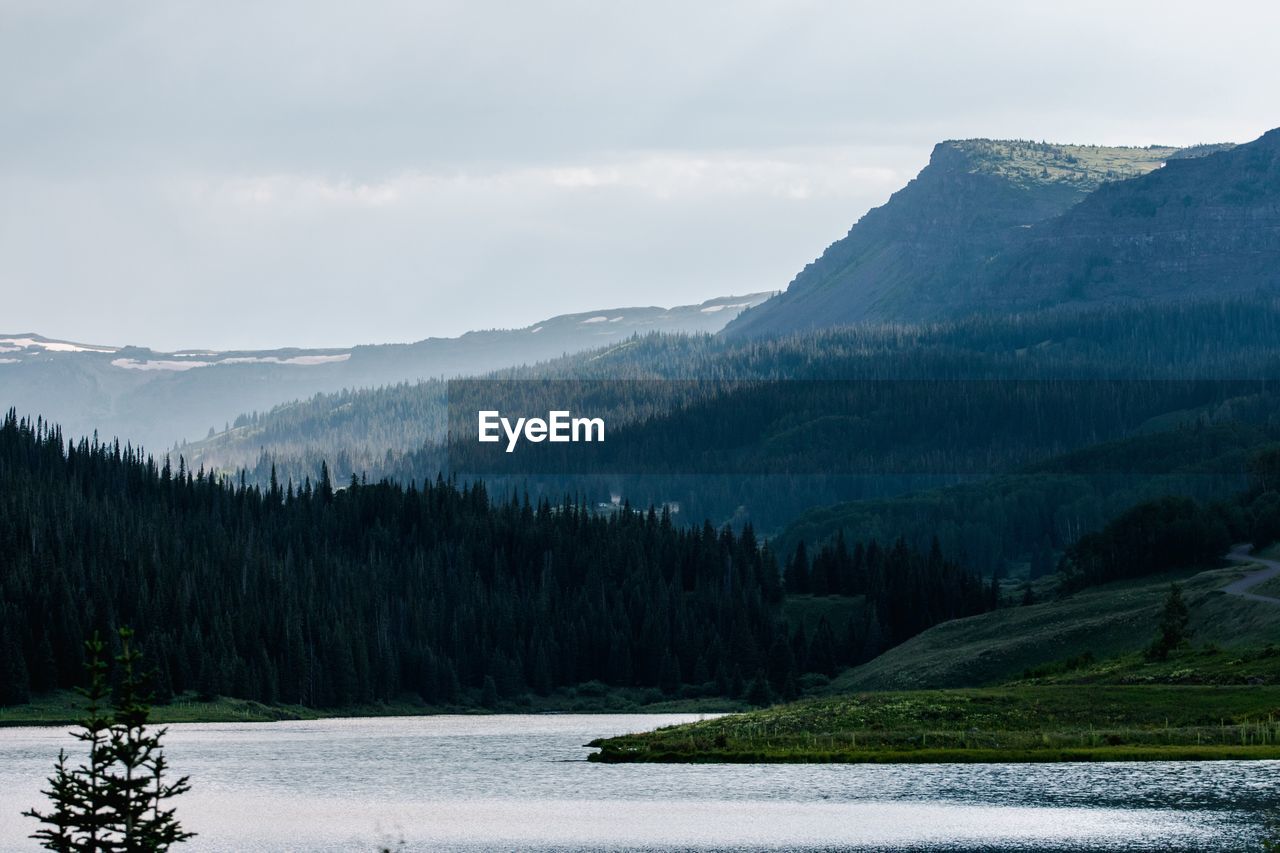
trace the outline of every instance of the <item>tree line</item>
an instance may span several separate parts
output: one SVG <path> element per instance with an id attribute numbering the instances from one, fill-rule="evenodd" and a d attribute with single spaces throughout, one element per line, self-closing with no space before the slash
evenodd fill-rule
<path id="1" fill-rule="evenodd" d="M 1212 564 L 1222 557 L 1232 543 L 1245 542 L 1259 549 L 1280 539 L 1280 443 L 1257 449 L 1248 461 L 1249 488 L 1231 500 L 1202 503 L 1184 497 L 1168 496 L 1134 505 L 1097 531 L 1088 533 L 1067 548 L 1058 566 L 1065 592 L 1111 581 Z"/>
<path id="2" fill-rule="evenodd" d="M 965 396 L 918 393 L 896 400 L 879 395 L 868 407 L 856 400 L 834 413 L 779 397 L 780 417 L 739 418 L 735 409 L 761 410 L 747 384 L 780 380 L 924 382 L 922 387 L 945 392 L 949 380 L 1011 380 L 1004 394 L 1029 381 L 1268 378 L 1280 375 L 1280 361 L 1273 344 L 1280 332 L 1280 304 L 1273 300 L 1236 300 L 966 319 L 942 324 L 857 326 L 800 333 L 765 340 L 659 335 L 637 337 L 602 350 L 490 374 L 492 378 L 536 385 L 540 380 L 636 380 L 621 393 L 593 403 L 610 425 L 643 424 L 653 413 L 686 408 L 645 428 L 674 473 L 652 476 L 619 469 L 591 493 L 594 499 L 618 490 L 640 504 L 679 501 L 689 518 L 754 525 L 757 532 L 772 534 L 811 507 L 920 491 L 920 485 L 903 486 L 887 474 L 912 469 L 884 456 L 905 451 L 933 474 L 955 469 L 957 448 L 962 471 L 1007 472 L 1027 461 L 1126 434 L 1141 413 L 1133 407 L 1136 384 L 1116 388 L 1130 398 L 1118 412 L 1105 397 L 1087 414 L 1039 412 L 1040 423 L 1025 427 L 1013 417 L 1021 410 L 996 396 L 988 408 Z M 239 419 L 239 428 L 184 451 L 219 470 L 247 469 L 251 480 L 265 486 L 272 467 L 296 481 L 317 476 L 322 462 L 341 480 L 352 474 L 407 482 L 432 477 L 449 461 L 445 448 L 447 387 L 440 381 L 318 396 Z M 1000 443 L 944 445 L 968 433 L 930 430 L 943 417 L 981 437 L 998 433 Z M 977 528 L 962 546 L 977 561 L 994 550 Z M 711 433 L 689 430 L 709 418 L 733 432 L 708 450 Z M 486 478 L 494 492 L 523 487 L 520 481 Z M 636 382 L 651 383 L 652 400 L 636 401 Z M 702 448 L 669 443 L 688 435 L 704 436 Z M 1153 400 L 1155 410 L 1178 411 L 1181 400 Z M 767 477 L 759 471 L 808 472 L 802 477 Z M 944 549 L 953 554 L 962 544 L 944 536 Z M 565 482 L 549 482 L 547 494 L 560 494 Z M 1070 400 L 1060 394 L 1047 403 L 1060 409 Z M 1028 556 L 1020 544 L 1009 560 Z M 856 476 L 870 469 L 887 477 Z M 876 534 L 891 541 L 895 531 Z M 1000 396 L 999 384 L 986 390 Z"/>
<path id="3" fill-rule="evenodd" d="M 927 552 L 914 551 L 900 536 L 890 548 L 883 548 L 874 540 L 848 545 L 841 530 L 834 540 L 823 545 L 810 560 L 804 541 L 799 542 L 785 568 L 785 589 L 791 593 L 861 596 L 865 599 L 867 629 L 877 642 L 859 644 L 863 656 L 845 662 L 858 664 L 938 623 L 984 612 L 999 606 L 999 588 L 994 579 L 989 585 L 957 563 L 945 558 L 936 537 Z"/>
<path id="4" fill-rule="evenodd" d="M 435 705 L 473 706 L 588 683 L 744 696 L 772 671 L 776 691 L 807 671 L 827 670 L 876 651 L 943 613 L 903 623 L 867 588 L 879 617 L 806 636 L 790 665 L 769 663 L 775 645 L 794 646 L 798 630 L 785 621 L 782 571 L 771 549 L 750 529 L 674 524 L 668 512 L 630 510 L 601 514 L 572 497 L 556 502 L 513 494 L 494 499 L 482 484 L 334 482 L 323 466 L 318 480 L 296 484 L 270 477 L 265 487 L 160 462 L 118 442 L 66 441 L 57 427 L 8 413 L 0 429 L 0 703 L 23 702 L 31 693 L 74 686 L 85 662 L 81 638 L 134 625 L 156 670 L 157 700 L 189 692 L 322 707 L 416 698 Z M 891 589 L 900 568 L 922 559 L 902 545 L 877 569 Z M 943 583 L 930 594 L 946 597 L 956 589 Z M 910 581 L 933 585 L 927 573 Z M 853 586 L 830 592 L 860 594 Z"/>

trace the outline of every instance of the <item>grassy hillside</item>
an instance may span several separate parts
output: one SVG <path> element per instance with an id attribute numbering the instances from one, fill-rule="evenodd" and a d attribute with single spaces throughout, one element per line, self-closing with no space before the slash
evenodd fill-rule
<path id="1" fill-rule="evenodd" d="M 1280 685 L 1280 647 L 1269 645 L 1258 648 L 1222 648 L 1213 643 L 1197 647 L 1193 646 L 1176 652 L 1164 660 L 1154 659 L 1143 653 L 1134 653 L 1100 661 L 1086 655 L 1037 667 L 1018 680 L 1017 684 L 1075 684 L 1079 685 L 1102 684 L 1144 685 L 1157 684 L 1236 685 Z"/>
<path id="2" fill-rule="evenodd" d="M 826 689 L 831 695 L 703 723 L 601 741 L 594 760 L 610 762 L 951 762 L 1280 758 L 1280 647 L 1280 606 L 1223 594 L 1221 588 L 1255 566 L 1229 567 L 1107 585 L 1036 605 L 1017 607 L 941 624 L 834 680 Z M 1180 581 L 1191 615 L 1192 642 L 1161 661 L 1142 654 L 1154 636 L 1159 612 L 1172 581 Z"/>
<path id="3" fill-rule="evenodd" d="M 1256 594 L 1280 598 L 1280 577 L 1276 577 L 1254 588 L 1250 591 Z"/>
<path id="4" fill-rule="evenodd" d="M 862 690 L 939 688 L 998 684 L 1019 677 L 1028 670 L 1088 654 L 1098 660 L 1135 653 L 1145 647 L 1155 634 L 1159 612 L 1172 580 L 1181 582 L 1192 617 L 1193 643 L 1233 647 L 1261 647 L 1280 638 L 1280 606 L 1223 595 L 1220 588 L 1247 571 L 1242 567 L 1232 567 L 1119 582 L 1079 592 L 1065 599 L 1006 609 L 938 625 L 865 664 L 844 673 L 831 682 L 832 693 Z"/>

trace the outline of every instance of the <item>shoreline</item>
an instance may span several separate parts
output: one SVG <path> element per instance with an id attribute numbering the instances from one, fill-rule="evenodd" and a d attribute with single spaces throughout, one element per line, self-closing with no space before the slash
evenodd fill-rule
<path id="1" fill-rule="evenodd" d="M 601 750 L 588 756 L 588 762 L 607 764 L 1028 764 L 1039 763 L 1158 762 L 1186 762 L 1264 760 L 1280 760 L 1280 746 L 1221 746 L 1105 747 L 1075 749 L 1015 750 L 960 749 L 828 752 L 701 752 L 694 754 L 675 752 L 651 752 L 629 755 L 621 752 Z"/>
<path id="2" fill-rule="evenodd" d="M 871 692 L 802 701 L 753 712 L 592 741 L 589 745 L 599 750 L 588 759 L 600 763 L 1019 763 L 1124 761 L 1280 760 L 1280 685 L 1024 684 L 997 687 Z"/>
<path id="3" fill-rule="evenodd" d="M 630 702 L 615 693 L 588 699 L 558 695 L 537 698 L 528 702 L 504 702 L 493 708 L 462 705 L 433 706 L 409 701 L 352 705 L 333 708 L 315 708 L 297 705 L 273 704 L 223 697 L 212 700 L 180 699 L 167 704 L 152 706 L 149 724 L 166 725 L 177 723 L 261 723 L 350 718 L 417 717 L 471 715 L 554 714 L 727 714 L 749 710 L 741 702 L 706 698 L 669 700 L 647 703 Z M 0 707 L 0 728 L 75 726 L 80 718 L 79 698 L 69 690 L 39 697 L 25 705 Z"/>

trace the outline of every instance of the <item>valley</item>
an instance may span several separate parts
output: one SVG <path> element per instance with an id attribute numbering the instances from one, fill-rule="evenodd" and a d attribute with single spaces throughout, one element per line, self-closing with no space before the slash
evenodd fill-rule
<path id="1" fill-rule="evenodd" d="M 0 853 L 596 853 L 1278 853 L 1280 842 L 1280 131 L 1274 114 L 1280 5 L 1247 0 L 1217 4 L 853 3 L 394 3 L 176 4 L 7 4 L 0 18 L 0 463 Z"/>
<path id="2" fill-rule="evenodd" d="M 811 291 L 812 267 L 781 296 L 730 297 L 680 309 L 622 309 L 558 317 L 521 330 L 335 351 L 175 352 L 81 345 L 26 335 L 6 339 L 13 401 L 34 389 L 69 396 L 48 411 L 95 411 L 80 381 L 50 382 L 42 371 L 115 370 L 97 387 L 133 417 L 155 418 L 118 380 L 189 417 L 227 403 L 206 384 L 223 381 L 243 407 L 252 387 L 286 399 L 156 458 L 132 442 L 76 439 L 53 419 L 29 420 L 17 405 L 5 422 L 10 562 L 1 649 L 15 722 L 56 717 L 79 667 L 76 638 L 90 626 L 140 620 L 153 630 L 146 650 L 161 664 L 163 698 L 193 715 L 525 709 L 737 708 L 852 691 L 946 689 L 991 685 L 1081 655 L 1103 660 L 1149 642 L 1162 572 L 1185 571 L 1228 541 L 1267 544 L 1277 531 L 1274 467 L 1280 302 L 1241 284 L 1199 299 L 1141 303 L 1056 297 L 1056 307 L 1003 304 L 964 283 L 964 307 L 931 323 L 909 312 L 857 315 L 824 310 L 822 325 L 762 336 L 746 330 Z M 1271 134 L 1248 145 L 1126 149 L 975 140 L 941 143 L 922 175 L 827 253 L 853 257 L 872 235 L 985 245 L 998 266 L 1021 252 L 1057 251 L 1039 235 L 1069 226 L 1104 198 L 1188 189 L 1188 207 L 1266 203 L 1276 163 Z M 538 442 L 506 442 L 514 466 L 467 470 L 468 455 L 445 438 L 475 430 L 475 412 L 562 411 L 567 401 L 609 423 L 609 439 L 565 469 L 521 462 Z M 938 243 L 938 267 L 911 280 L 940 297 L 975 271 Z M 1246 609 L 1208 619 L 1198 638 L 1234 647 L 1246 639 L 1217 636 L 1229 624 L 1261 642 Z M 95 609 L 83 612 L 41 581 L 50 565 L 93 595 Z M 1217 609 L 1210 572 L 1187 580 L 1194 622 Z M 171 517 L 205 533 L 160 541 L 146 520 Z M 1163 536 L 1169 556 L 1128 557 L 1129 538 Z M 1247 200 L 1220 189 L 1241 170 L 1264 177 Z M 859 283 L 833 277 L 822 298 L 864 300 Z M 119 596 L 138 573 L 150 580 L 144 600 Z M 220 589 L 233 622 L 205 612 Z M 1265 217 L 1246 236 L 1271 252 Z M 918 219 L 924 209 L 959 215 L 949 225 Z M 732 563 L 734 582 L 715 581 L 719 558 Z M 311 383 L 304 399 L 287 403 L 295 380 Z M 58 613 L 55 630 L 22 614 Z M 1133 205 L 1108 202 L 1114 217 L 1133 217 Z"/>

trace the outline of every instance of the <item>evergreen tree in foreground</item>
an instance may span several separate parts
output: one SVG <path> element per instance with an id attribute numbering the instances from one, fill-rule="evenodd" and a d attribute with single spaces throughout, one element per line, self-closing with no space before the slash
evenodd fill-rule
<path id="1" fill-rule="evenodd" d="M 53 805 L 48 812 L 30 809 L 23 813 L 40 821 L 45 826 L 32 835 L 46 849 L 68 853 L 150 853 L 165 850 L 195 835 L 182 829 L 167 801 L 190 789 L 186 776 L 170 782 L 160 743 L 166 729 L 148 730 L 149 695 L 145 690 L 146 677 L 140 671 L 141 655 L 133 645 L 133 631 L 122 627 L 118 633 L 122 650 L 115 658 L 120 675 L 109 717 L 102 706 L 109 693 L 103 643 L 97 635 L 85 644 L 89 685 L 77 690 L 86 700 L 85 715 L 73 736 L 89 747 L 87 761 L 74 769 L 68 768 L 66 751 L 60 751 L 46 794 Z"/>

